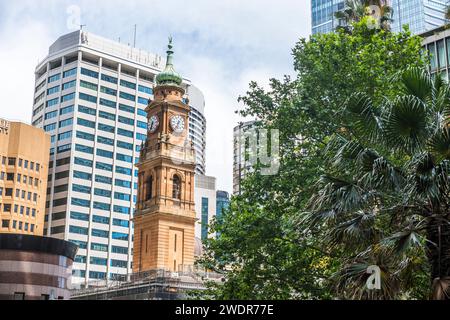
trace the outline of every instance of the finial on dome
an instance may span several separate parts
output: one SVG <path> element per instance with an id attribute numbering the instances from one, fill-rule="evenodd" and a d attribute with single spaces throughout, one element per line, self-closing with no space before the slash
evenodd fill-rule
<path id="1" fill-rule="evenodd" d="M 174 53 L 173 48 L 173 40 L 172 36 L 170 36 L 168 45 L 167 56 L 166 66 L 163 72 L 162 72 L 156 77 L 156 81 L 157 85 L 175 85 L 180 86 L 182 83 L 182 79 L 181 75 L 177 73 L 174 69 L 173 62 L 173 57 Z"/>

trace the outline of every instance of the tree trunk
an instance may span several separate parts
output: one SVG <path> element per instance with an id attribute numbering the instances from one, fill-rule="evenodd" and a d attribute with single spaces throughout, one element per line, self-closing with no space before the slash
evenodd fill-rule
<path id="1" fill-rule="evenodd" d="M 432 218 L 428 224 L 427 229 L 427 240 L 429 241 L 427 244 L 427 255 L 430 266 L 431 272 L 432 294 L 431 298 L 435 300 L 450 300 L 450 228 L 449 219 L 442 217 Z"/>

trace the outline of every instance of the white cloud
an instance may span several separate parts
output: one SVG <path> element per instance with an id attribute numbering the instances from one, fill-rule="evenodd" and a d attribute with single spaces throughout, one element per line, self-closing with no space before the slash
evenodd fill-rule
<path id="1" fill-rule="evenodd" d="M 79 5 L 82 11 L 82 21 L 88 31 L 113 39 L 121 38 L 122 42 L 132 43 L 134 24 L 138 24 L 137 46 L 163 55 L 169 33 L 175 36 L 176 68 L 195 83 L 203 91 L 206 100 L 207 134 L 207 173 L 218 177 L 218 187 L 230 191 L 232 187 L 233 129 L 240 117 L 233 113 L 238 107 L 237 97 L 246 93 L 250 80 L 256 80 L 267 87 L 269 77 L 281 78 L 285 73 L 293 74 L 291 50 L 298 38 L 310 34 L 309 0 L 284 0 L 274 1 L 248 0 L 244 1 L 234 0 L 221 1 L 199 0 L 187 2 L 180 0 L 99 0 L 94 2 L 90 0 L 71 1 L 51 0 L 42 1 L 20 0 L 6 4 L 0 4 L 0 13 L 8 19 L 0 19 L 0 67 L 2 74 L 0 81 L 0 117 L 30 122 L 34 81 L 34 70 L 38 60 L 44 58 L 50 45 L 59 36 L 69 32 L 66 27 L 67 7 L 74 4 Z"/>

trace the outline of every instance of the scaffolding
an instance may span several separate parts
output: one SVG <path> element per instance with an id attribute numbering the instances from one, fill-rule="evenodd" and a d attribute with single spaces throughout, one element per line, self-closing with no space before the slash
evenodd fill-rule
<path id="1" fill-rule="evenodd" d="M 176 300 L 185 299 L 188 292 L 193 291 L 201 291 L 206 289 L 205 284 L 208 281 L 212 281 L 219 282 L 223 281 L 223 275 L 215 273 L 196 271 L 174 272 L 163 270 L 153 270 L 144 272 L 126 275 L 106 280 L 101 280 L 90 282 L 83 288 L 76 289 L 71 291 L 71 300 Z"/>

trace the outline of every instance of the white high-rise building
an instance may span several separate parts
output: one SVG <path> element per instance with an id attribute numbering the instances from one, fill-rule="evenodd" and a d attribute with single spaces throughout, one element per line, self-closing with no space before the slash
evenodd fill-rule
<path id="1" fill-rule="evenodd" d="M 73 267 L 75 283 L 83 283 L 97 279 L 103 279 L 131 273 L 133 233 L 132 218 L 136 200 L 137 172 L 134 165 L 138 159 L 141 143 L 146 140 L 147 122 L 145 109 L 149 99 L 153 99 L 153 81 L 166 62 L 159 56 L 85 32 L 77 31 L 61 37 L 50 47 L 48 56 L 36 67 L 36 86 L 32 120 L 34 126 L 42 128 L 51 135 L 52 144 L 48 182 L 45 235 L 74 242 L 80 247 Z M 197 153 L 197 173 L 204 174 L 205 129 L 206 121 L 203 114 L 205 105 L 202 93 L 194 87 L 189 79 L 184 79 L 188 99 L 192 109 L 190 135 Z"/>

